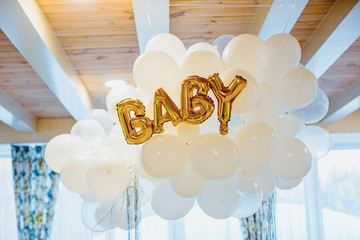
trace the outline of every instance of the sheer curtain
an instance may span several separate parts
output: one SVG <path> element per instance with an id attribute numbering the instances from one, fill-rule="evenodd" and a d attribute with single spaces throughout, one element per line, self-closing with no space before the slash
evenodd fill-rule
<path id="1" fill-rule="evenodd" d="M 15 201 L 14 197 L 12 167 L 12 162 L 10 157 L 8 158 L 0 158 L 0 240 L 18 240 L 18 236 L 16 220 Z"/>

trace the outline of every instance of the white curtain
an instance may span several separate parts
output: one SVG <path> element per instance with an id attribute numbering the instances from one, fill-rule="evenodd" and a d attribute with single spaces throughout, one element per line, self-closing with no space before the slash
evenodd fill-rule
<path id="1" fill-rule="evenodd" d="M 16 222 L 16 218 L 15 203 L 12 170 L 12 163 L 11 158 L 0 158 L 0 240 L 18 240 L 18 234 Z"/>

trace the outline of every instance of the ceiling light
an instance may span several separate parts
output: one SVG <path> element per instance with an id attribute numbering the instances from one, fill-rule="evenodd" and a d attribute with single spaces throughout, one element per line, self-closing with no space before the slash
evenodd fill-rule
<path id="1" fill-rule="evenodd" d="M 127 85 L 127 82 L 122 80 L 111 80 L 104 82 L 104 86 L 108 87 L 109 88 L 119 87 L 123 87 Z"/>

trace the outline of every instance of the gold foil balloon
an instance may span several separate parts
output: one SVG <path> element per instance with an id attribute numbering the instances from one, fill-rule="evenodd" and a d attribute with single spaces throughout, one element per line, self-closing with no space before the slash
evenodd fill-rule
<path id="1" fill-rule="evenodd" d="M 226 135 L 228 132 L 228 121 L 230 120 L 231 114 L 232 103 L 235 99 L 246 86 L 248 81 L 240 76 L 235 76 L 234 80 L 230 84 L 228 87 L 225 87 L 218 73 L 216 73 L 208 78 L 211 87 L 218 101 L 218 118 L 220 122 L 220 126 L 219 130 L 222 135 Z"/>
<path id="2" fill-rule="evenodd" d="M 117 104 L 117 108 L 119 120 L 126 140 L 129 144 L 140 144 L 144 142 L 152 136 L 153 132 L 153 125 L 150 119 L 145 116 L 145 108 L 143 104 L 139 100 L 135 99 L 126 99 Z M 135 116 L 132 119 L 131 112 L 134 112 Z"/>
<path id="3" fill-rule="evenodd" d="M 213 91 L 218 101 L 218 119 L 220 122 L 220 133 L 225 136 L 228 132 L 228 121 L 230 121 L 232 104 L 235 99 L 247 85 L 247 80 L 239 76 L 235 76 L 232 82 L 226 87 L 217 73 L 209 77 L 208 79 L 197 76 L 191 76 L 182 81 L 181 86 L 181 108 L 180 110 L 174 102 L 162 88 L 156 90 L 153 103 L 154 121 L 145 116 L 145 108 L 141 101 L 132 99 L 126 99 L 117 105 L 117 109 L 120 123 L 126 139 L 129 144 L 141 144 L 151 137 L 153 133 L 160 133 L 164 132 L 164 123 L 171 121 L 175 127 L 182 122 L 195 125 L 203 122 L 211 116 L 215 107 L 213 100 L 207 95 L 210 89 Z M 162 113 L 164 108 L 167 113 Z M 136 116 L 132 117 L 131 112 Z"/>
<path id="4" fill-rule="evenodd" d="M 210 89 L 207 79 L 196 76 L 191 76 L 182 81 L 181 99 L 181 104 L 182 118 L 185 123 L 194 124 L 199 124 L 203 122 L 210 117 L 214 109 L 214 104 L 212 100 L 206 95 Z M 196 90 L 198 94 L 194 95 L 194 90 Z"/>
<path id="5" fill-rule="evenodd" d="M 172 100 L 162 88 L 161 88 L 157 90 L 156 90 L 154 98 L 154 120 L 153 124 L 154 128 L 154 133 L 161 133 L 164 131 L 163 124 L 166 122 L 171 121 L 175 127 L 177 125 L 182 122 L 180 111 L 176 105 Z M 162 112 L 163 106 L 165 108 L 166 112 L 164 115 Z"/>

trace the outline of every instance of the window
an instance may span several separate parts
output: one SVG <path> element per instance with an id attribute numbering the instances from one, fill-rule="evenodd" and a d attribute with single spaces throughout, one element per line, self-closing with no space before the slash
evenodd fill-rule
<path id="1" fill-rule="evenodd" d="M 304 190 L 304 182 L 293 189 L 289 190 L 277 190 L 277 228 L 278 239 L 283 240 L 291 239 L 294 240 L 300 240 L 307 239 L 306 212 L 306 204 Z"/>
<path id="2" fill-rule="evenodd" d="M 327 156 L 321 159 L 313 161 L 313 165 L 311 170 L 300 185 L 294 189 L 287 191 L 278 191 L 278 206 L 277 210 L 278 236 L 280 240 L 293 239 L 316 239 L 335 240 L 339 239 L 346 240 L 360 239 L 360 134 L 356 133 L 340 133 L 338 134 L 331 134 L 333 143 L 332 149 Z"/>
<path id="3" fill-rule="evenodd" d="M 356 239 L 360 239 L 360 149 L 355 150 L 333 150 L 324 158 L 318 161 L 319 168 L 320 192 L 320 198 L 322 218 L 325 239 L 341 239 L 345 240 Z"/>

